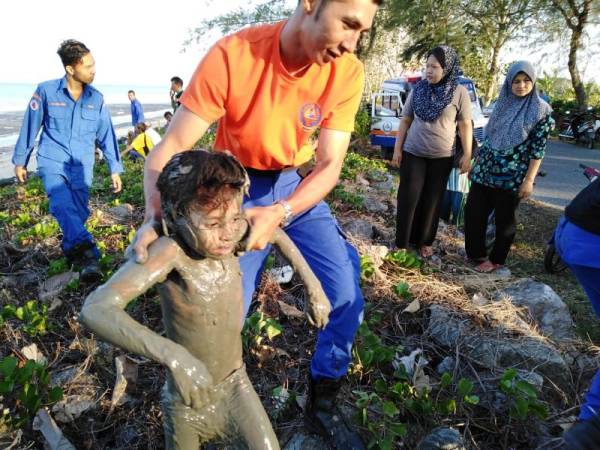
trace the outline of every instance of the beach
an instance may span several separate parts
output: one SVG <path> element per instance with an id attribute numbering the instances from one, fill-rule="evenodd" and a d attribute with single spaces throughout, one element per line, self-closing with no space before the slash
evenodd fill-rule
<path id="1" fill-rule="evenodd" d="M 14 168 L 11 162 L 12 154 L 22 123 L 24 112 L 20 111 L 9 111 L 5 112 L 0 112 L 0 181 L 14 176 Z M 117 138 L 127 135 L 127 132 L 133 129 L 131 123 L 130 104 L 108 104 L 110 111 L 113 124 Z M 145 119 L 154 127 L 159 127 L 164 126 L 165 122 L 163 115 L 165 111 L 171 111 L 171 104 L 143 104 Z M 31 172 L 36 170 L 36 165 L 35 156 L 31 157 L 27 170 Z"/>

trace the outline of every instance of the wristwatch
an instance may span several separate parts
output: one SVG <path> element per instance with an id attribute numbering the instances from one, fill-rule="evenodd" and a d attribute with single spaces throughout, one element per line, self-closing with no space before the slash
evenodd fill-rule
<path id="1" fill-rule="evenodd" d="M 288 202 L 284 200 L 279 200 L 274 203 L 274 204 L 278 204 L 282 206 L 284 210 L 284 216 L 281 225 L 284 227 L 290 224 L 294 216 L 294 214 L 292 208 Z"/>

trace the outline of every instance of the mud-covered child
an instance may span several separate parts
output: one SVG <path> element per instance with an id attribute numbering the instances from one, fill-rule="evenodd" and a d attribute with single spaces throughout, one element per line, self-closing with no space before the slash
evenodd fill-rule
<path id="1" fill-rule="evenodd" d="M 198 449 L 199 444 L 215 439 L 236 440 L 252 450 L 279 449 L 278 442 L 266 413 L 246 373 L 242 358 L 241 329 L 244 317 L 241 274 L 236 250 L 247 233 L 248 224 L 241 208 L 244 194 L 248 187 L 248 176 L 236 158 L 226 153 L 212 153 L 205 151 L 187 151 L 175 155 L 165 167 L 156 183 L 160 193 L 165 235 L 150 245 L 148 261 L 142 265 L 129 260 L 105 283 L 87 297 L 79 319 L 102 339 L 128 351 L 157 361 L 168 369 L 167 381 L 163 389 L 162 403 L 166 444 L 167 449 Z M 320 284 L 292 242 L 282 230 L 278 230 L 273 240 L 303 279 L 307 292 L 307 315 L 310 322 L 319 327 L 325 327 L 331 307 Z M 158 285 L 166 337 L 160 335 L 131 318 L 124 310 L 128 303 L 154 285 Z"/>

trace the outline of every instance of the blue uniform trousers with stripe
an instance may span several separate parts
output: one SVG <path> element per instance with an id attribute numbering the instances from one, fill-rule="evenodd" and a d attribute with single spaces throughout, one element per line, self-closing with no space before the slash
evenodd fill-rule
<path id="1" fill-rule="evenodd" d="M 327 204 L 321 201 L 314 207 L 299 215 L 284 229 L 298 248 L 321 283 L 332 307 L 328 325 L 318 333 L 316 348 L 311 364 L 311 374 L 314 379 L 342 377 L 347 371 L 351 358 L 351 349 L 355 334 L 363 318 L 364 299 L 359 285 L 360 273 L 359 257 L 357 252 L 346 240 Z M 286 199 L 294 192 L 301 179 L 296 170 L 250 172 L 251 183 L 249 195 L 244 199 L 244 207 L 268 206 L 281 199 Z M 240 262 L 243 274 L 244 306 L 247 314 L 253 294 L 260 280 L 260 276 L 270 248 L 249 252 L 241 257 Z"/>
<path id="2" fill-rule="evenodd" d="M 563 260 L 569 267 L 586 293 L 596 314 L 600 317 L 600 236 L 582 229 L 563 217 L 560 221 L 554 235 L 555 245 L 557 251 Z M 579 416 L 580 420 L 586 420 L 600 413 L 600 369 L 596 374 L 586 395 Z"/>
<path id="3" fill-rule="evenodd" d="M 62 231 L 63 235 L 61 247 L 66 255 L 76 244 L 89 243 L 97 257 L 99 252 L 94 243 L 92 236 L 86 228 L 85 224 L 90 214 L 88 206 L 89 188 L 85 180 L 83 167 L 79 165 L 64 165 L 58 170 L 52 170 L 52 168 L 40 167 L 39 172 L 49 199 L 49 211 L 56 219 Z"/>

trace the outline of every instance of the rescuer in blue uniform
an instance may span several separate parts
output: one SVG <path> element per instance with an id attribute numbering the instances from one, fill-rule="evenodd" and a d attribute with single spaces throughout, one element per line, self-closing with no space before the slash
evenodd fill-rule
<path id="1" fill-rule="evenodd" d="M 120 174 L 123 170 L 118 150 L 118 146 L 109 111 L 100 92 L 91 86 L 95 73 L 95 62 L 90 51 L 83 43 L 73 40 L 63 41 L 57 52 L 61 59 L 66 73 L 64 77 L 39 84 L 28 105 L 12 159 L 18 181 L 25 182 L 27 177 L 27 165 L 33 150 L 37 134 L 42 128 L 37 153 L 38 172 L 43 181 L 49 200 L 50 211 L 59 224 L 63 234 L 62 249 L 71 264 L 80 267 L 82 281 L 97 281 L 102 275 L 99 264 L 99 253 L 92 236 L 84 226 L 90 213 L 88 206 L 89 188 L 92 182 L 96 145 L 102 150 L 111 172 L 112 188 L 115 193 L 121 190 Z"/>

